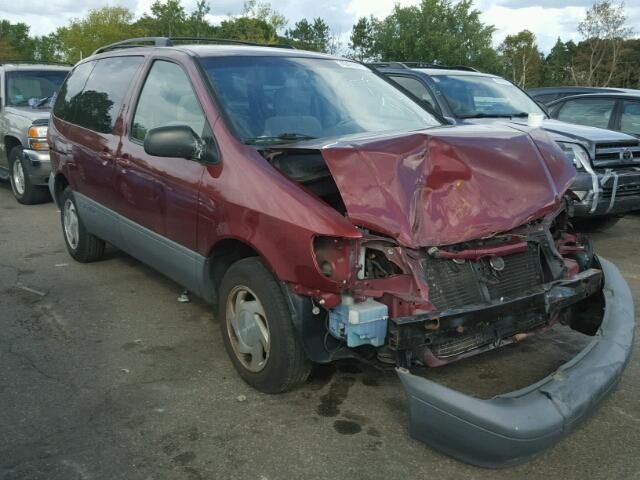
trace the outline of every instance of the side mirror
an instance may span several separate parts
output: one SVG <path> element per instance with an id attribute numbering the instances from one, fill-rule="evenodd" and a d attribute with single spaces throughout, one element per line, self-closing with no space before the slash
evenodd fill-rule
<path id="1" fill-rule="evenodd" d="M 171 125 L 151 129 L 147 133 L 144 142 L 144 149 L 147 154 L 160 157 L 173 157 L 198 160 L 202 159 L 205 149 L 205 145 L 201 138 L 188 126 L 184 125 Z"/>

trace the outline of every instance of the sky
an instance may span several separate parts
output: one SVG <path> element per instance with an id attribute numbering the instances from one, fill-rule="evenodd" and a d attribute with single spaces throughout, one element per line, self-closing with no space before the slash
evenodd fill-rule
<path id="1" fill-rule="evenodd" d="M 527 29 L 535 32 L 540 48 L 547 53 L 559 37 L 565 41 L 570 39 L 579 40 L 577 25 L 584 16 L 586 9 L 592 4 L 592 0 L 474 0 L 474 7 L 480 11 L 483 21 L 496 27 L 494 42 L 496 46 L 508 35 Z M 347 44 L 351 27 L 358 17 L 373 15 L 381 19 L 390 13 L 395 2 L 404 6 L 420 3 L 417 0 L 272 0 L 271 5 L 289 20 L 289 27 L 302 18 L 310 19 L 319 16 L 325 19 L 332 31 L 343 43 Z M 0 0 L 0 18 L 15 22 L 21 21 L 30 25 L 32 35 L 44 35 L 67 23 L 70 19 L 83 16 L 90 8 L 99 8 L 107 4 L 102 0 L 32 0 L 26 10 L 22 1 Z M 209 20 L 215 24 L 230 15 L 241 14 L 244 0 L 210 0 L 212 11 Z M 110 0 L 109 5 L 125 6 L 135 12 L 138 16 L 148 11 L 154 0 Z M 640 0 L 627 0 L 625 3 L 630 26 L 640 25 Z M 181 0 L 188 13 L 193 9 L 197 0 Z"/>

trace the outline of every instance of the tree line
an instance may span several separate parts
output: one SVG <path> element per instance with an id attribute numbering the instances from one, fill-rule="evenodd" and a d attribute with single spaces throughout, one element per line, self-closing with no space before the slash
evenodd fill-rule
<path id="1" fill-rule="evenodd" d="M 497 48 L 493 46 L 494 26 L 484 23 L 472 0 L 423 0 L 418 5 L 405 7 L 397 4 L 386 18 L 360 17 L 353 26 L 348 41 L 342 44 L 323 18 L 303 19 L 290 26 L 288 20 L 268 3 L 246 0 L 242 14 L 228 17 L 215 26 L 206 19 L 212 8 L 207 0 L 199 0 L 191 12 L 186 11 L 180 0 L 156 0 L 148 12 L 137 18 L 128 8 L 111 6 L 90 10 L 85 17 L 73 20 L 46 36 L 29 36 L 29 25 L 0 20 L 0 63 L 10 61 L 63 62 L 74 63 L 90 54 L 99 47 L 128 38 L 150 36 L 178 36 L 207 37 L 254 42 L 261 44 L 287 44 L 300 49 L 342 54 L 361 61 L 416 61 L 444 65 L 464 65 L 504 76 L 523 87 L 568 85 L 609 86 L 640 88 L 640 41 L 628 25 L 624 4 L 609 0 L 596 0 L 576 27 L 581 39 L 576 42 L 559 39 L 546 56 L 539 48 L 534 34 L 527 30 L 506 37 Z"/>

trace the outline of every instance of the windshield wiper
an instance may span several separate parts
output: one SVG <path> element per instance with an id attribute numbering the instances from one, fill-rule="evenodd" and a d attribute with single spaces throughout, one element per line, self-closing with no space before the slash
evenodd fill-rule
<path id="1" fill-rule="evenodd" d="M 304 134 L 298 133 L 283 133 L 277 136 L 263 136 L 251 138 L 244 139 L 243 143 L 251 145 L 254 144 L 273 144 L 282 143 L 282 141 L 295 141 L 315 139 L 316 137 Z"/>
<path id="2" fill-rule="evenodd" d="M 44 105 L 52 99 L 53 95 L 50 95 L 39 100 L 35 103 L 34 108 L 38 108 Z"/>

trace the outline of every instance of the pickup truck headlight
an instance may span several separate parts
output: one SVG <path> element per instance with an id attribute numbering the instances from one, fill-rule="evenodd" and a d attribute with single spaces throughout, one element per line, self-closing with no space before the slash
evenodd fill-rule
<path id="1" fill-rule="evenodd" d="M 29 128 L 27 134 L 29 148 L 34 150 L 45 151 L 49 149 L 49 146 L 46 138 L 47 136 L 48 126 L 44 125 L 34 125 Z"/>
<path id="2" fill-rule="evenodd" d="M 564 142 L 558 142 L 558 144 L 563 151 L 567 157 L 574 165 L 578 170 L 585 170 L 590 164 L 590 160 L 589 155 L 586 149 L 579 144 Z"/>

